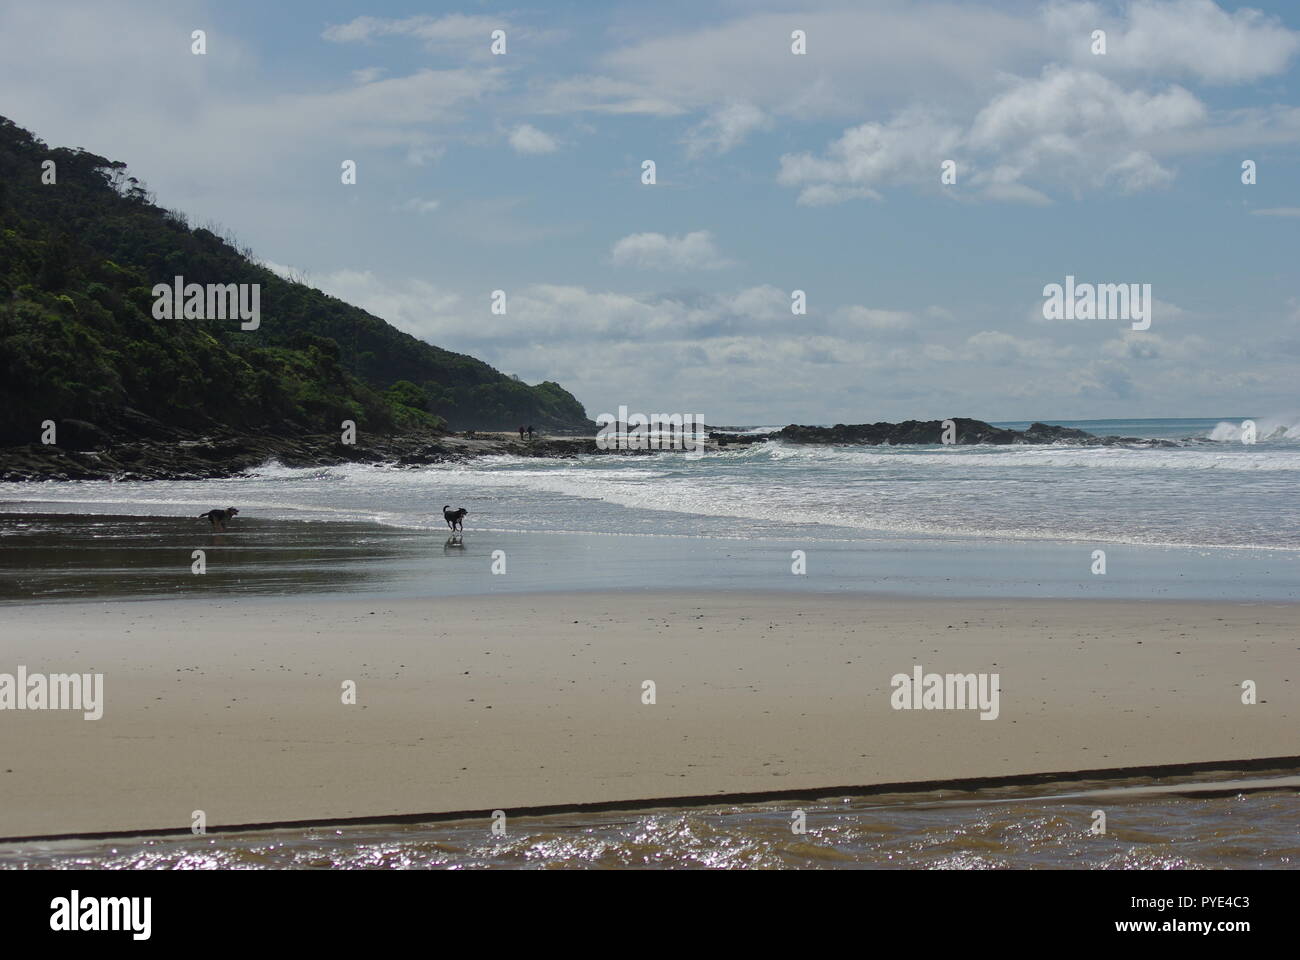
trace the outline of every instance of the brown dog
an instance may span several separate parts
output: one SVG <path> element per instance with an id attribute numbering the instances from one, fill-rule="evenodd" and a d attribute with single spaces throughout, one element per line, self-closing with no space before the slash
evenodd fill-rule
<path id="1" fill-rule="evenodd" d="M 210 521 L 211 527 L 215 530 L 219 529 L 225 531 L 225 523 L 239 512 L 237 508 L 230 507 L 224 510 L 215 509 L 199 515 L 199 519 L 206 518 Z"/>

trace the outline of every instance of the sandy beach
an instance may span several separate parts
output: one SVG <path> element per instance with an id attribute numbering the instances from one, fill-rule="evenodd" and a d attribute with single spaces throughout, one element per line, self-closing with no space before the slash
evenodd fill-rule
<path id="1" fill-rule="evenodd" d="M 340 597 L 44 604 L 0 607 L 1 671 L 103 673 L 104 717 L 91 722 L 75 711 L 6 711 L 0 717 L 0 838 L 126 831 L 189 830 L 193 810 L 205 811 L 208 827 L 743 794 L 1297 756 L 1300 752 L 1299 607 L 1283 604 L 832 596 L 797 594 L 646 592 L 414 599 Z M 1001 703 L 996 720 L 969 710 L 898 710 L 891 708 L 891 676 L 923 671 L 999 674 Z M 1241 703 L 1245 680 L 1258 684 L 1258 704 Z M 356 681 L 356 705 L 342 703 L 343 683 Z M 655 703 L 643 703 L 644 681 L 655 683 Z"/>

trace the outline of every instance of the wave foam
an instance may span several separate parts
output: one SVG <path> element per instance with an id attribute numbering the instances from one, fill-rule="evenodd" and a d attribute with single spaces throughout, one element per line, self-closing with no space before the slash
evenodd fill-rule
<path id="1" fill-rule="evenodd" d="M 1300 442 L 1300 414 L 1255 418 L 1256 438 L 1255 443 Z M 1244 432 L 1244 423 L 1221 421 L 1210 430 L 1205 439 L 1218 442 L 1240 443 Z"/>

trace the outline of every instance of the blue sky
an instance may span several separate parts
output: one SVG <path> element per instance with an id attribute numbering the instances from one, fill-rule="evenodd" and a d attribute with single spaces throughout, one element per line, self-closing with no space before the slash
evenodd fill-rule
<path id="1" fill-rule="evenodd" d="M 530 382 L 554 378 L 573 391 L 592 414 L 618 409 L 701 412 L 710 423 L 846 422 L 967 415 L 990 419 L 1292 414 L 1300 346 L 1300 197 L 1299 8 L 1279 2 L 1244 6 L 1207 0 L 954 4 L 928 2 L 611 4 L 140 2 L 69 2 L 0 4 L 0 111 L 54 145 L 80 146 L 127 162 L 166 206 L 227 227 L 262 259 L 440 346 L 473 354 Z M 1117 320 L 1043 321 L 1042 288 L 1069 275 L 1094 283 L 1150 283 L 1156 303 L 1150 331 Z M 507 316 L 489 314 L 491 290 L 507 291 Z M 790 314 L 791 290 L 807 291 L 808 315 Z M 207 55 L 190 53 L 191 30 L 207 30 Z M 490 54 L 491 30 L 506 30 L 507 54 Z M 339 183 L 344 159 L 357 161 L 357 185 Z M 957 162 L 957 184 L 940 184 L 942 160 Z M 658 183 L 640 184 L 642 160 L 656 161 Z M 805 30 L 808 54 L 792 55 L 790 33 Z M 1092 30 L 1106 30 L 1107 54 L 1092 54 Z M 1258 183 L 1242 185 L 1241 162 L 1257 163 Z"/>

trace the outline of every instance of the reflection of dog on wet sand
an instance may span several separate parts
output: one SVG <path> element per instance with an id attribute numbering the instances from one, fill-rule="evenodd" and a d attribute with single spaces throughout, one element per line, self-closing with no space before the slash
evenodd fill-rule
<path id="1" fill-rule="evenodd" d="M 209 520 L 213 530 L 219 529 L 225 531 L 225 523 L 239 512 L 237 508 L 230 507 L 224 510 L 215 509 L 199 515 L 200 519 L 205 518 Z"/>
<path id="2" fill-rule="evenodd" d="M 452 530 L 463 529 L 463 519 L 468 513 L 467 509 L 463 508 L 456 510 L 450 510 L 449 505 L 444 505 L 443 510 L 444 519 Z"/>

